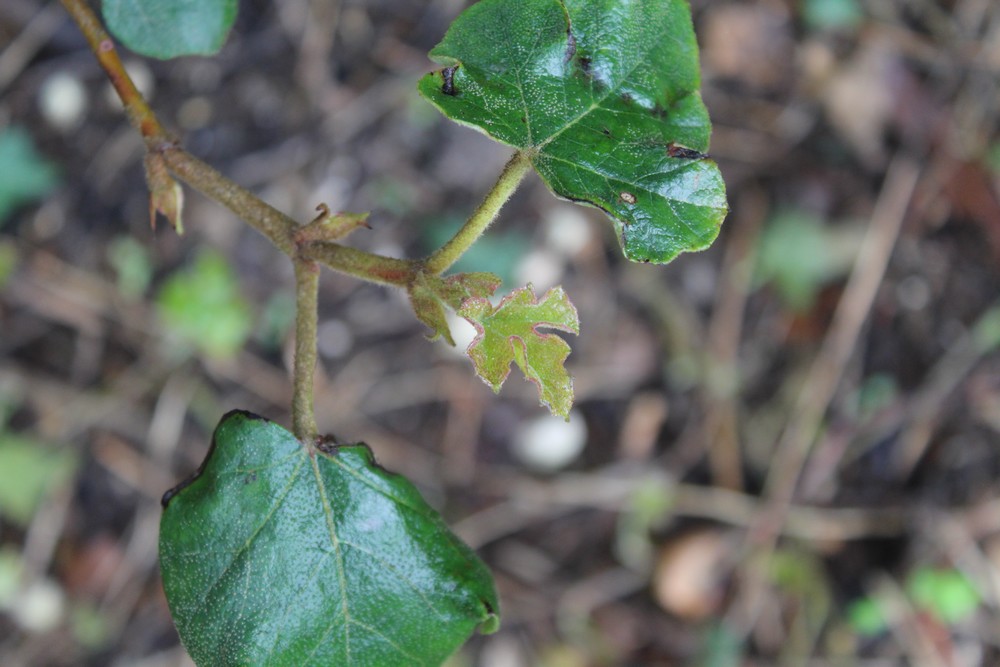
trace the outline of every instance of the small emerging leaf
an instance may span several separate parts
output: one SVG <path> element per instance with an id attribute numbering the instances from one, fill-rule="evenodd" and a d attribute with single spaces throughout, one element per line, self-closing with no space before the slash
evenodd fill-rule
<path id="1" fill-rule="evenodd" d="M 102 13 L 110 31 L 130 49 L 136 53 L 160 59 L 169 59 L 186 55 L 212 55 L 220 50 L 235 20 L 239 0 L 102 0 Z"/>
<path id="2" fill-rule="evenodd" d="M 333 215 L 326 204 L 322 203 L 316 207 L 320 214 L 307 224 L 297 230 L 295 236 L 296 242 L 301 244 L 316 242 L 330 242 L 337 241 L 347 236 L 360 227 L 371 228 L 367 221 L 369 213 L 357 213 L 341 212 Z"/>
<path id="3" fill-rule="evenodd" d="M 183 235 L 182 211 L 183 207 L 183 190 L 180 184 L 170 175 L 163 157 L 157 153 L 146 153 L 144 164 L 147 183 L 150 190 L 150 202 L 149 209 L 151 229 L 155 231 L 157 213 L 162 214 L 168 221 L 178 235 Z"/>
<path id="4" fill-rule="evenodd" d="M 494 274 L 482 272 L 456 274 L 443 278 L 438 276 L 421 273 L 409 288 L 411 304 L 418 319 L 432 329 L 429 340 L 434 340 L 441 336 L 450 346 L 456 345 L 447 323 L 445 305 L 457 311 L 466 299 L 474 297 L 485 298 L 491 296 L 500 285 L 500 279 Z"/>
<path id="5" fill-rule="evenodd" d="M 563 365 L 571 349 L 560 336 L 538 332 L 543 328 L 554 329 L 575 334 L 579 334 L 579 321 L 577 311 L 561 287 L 551 288 L 540 300 L 536 299 L 533 289 L 531 285 L 514 291 L 495 307 L 485 298 L 469 298 L 457 312 L 476 327 L 478 335 L 469 347 L 468 354 L 474 364 L 477 374 L 498 393 L 509 373 L 511 362 L 516 363 L 526 377 L 538 386 L 541 401 L 556 415 L 567 418 L 573 401 L 572 380 Z"/>
<path id="6" fill-rule="evenodd" d="M 160 540 L 160 561 L 167 600 L 184 645 L 198 666 L 404 665 L 437 667 L 477 628 L 493 632 L 499 623 L 497 598 L 490 572 L 474 553 L 454 535 L 408 480 L 378 467 L 366 445 L 321 444 L 314 451 L 277 424 L 247 412 L 237 411 L 225 415 L 215 431 L 212 448 L 197 475 L 165 495 Z"/>
<path id="7" fill-rule="evenodd" d="M 445 68 L 424 77 L 419 84 L 420 93 L 452 120 L 478 129 L 500 142 L 529 152 L 536 170 L 555 195 L 604 210 L 613 220 L 626 256 L 633 261 L 668 262 L 681 252 L 704 249 L 714 240 L 727 210 L 724 186 L 718 167 L 707 156 L 711 123 L 699 93 L 698 53 L 687 0 L 481 0 L 461 14 L 429 56 Z"/>

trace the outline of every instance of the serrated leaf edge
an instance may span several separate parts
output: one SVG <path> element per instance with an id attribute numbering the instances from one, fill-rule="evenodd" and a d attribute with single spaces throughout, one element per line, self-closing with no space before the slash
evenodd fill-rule
<path id="1" fill-rule="evenodd" d="M 482 324 L 461 313 L 471 306 L 486 307 L 487 317 L 492 316 L 520 294 L 526 291 L 532 296 L 529 305 L 542 305 L 551 298 L 564 298 L 572 313 L 573 325 L 567 326 L 559 323 L 545 322 L 534 323 L 531 328 L 532 332 L 541 339 L 556 338 L 566 346 L 567 353 L 560 360 L 560 365 L 565 369 L 564 364 L 571 350 L 566 340 L 554 333 L 538 331 L 541 328 L 579 335 L 579 314 L 574 304 L 569 300 L 562 286 L 555 286 L 546 291 L 541 298 L 536 296 L 533 285 L 529 283 L 526 287 L 516 289 L 506 296 L 495 306 L 487 298 L 471 297 L 464 301 L 458 313 L 476 329 L 477 335 L 466 349 L 466 354 L 472 360 L 472 350 L 485 338 L 485 329 Z M 527 358 L 527 344 L 522 336 L 513 335 L 507 337 L 508 342 L 518 347 L 513 353 L 514 359 L 506 367 L 501 378 L 495 383 L 481 373 L 479 368 L 473 360 L 476 375 L 497 394 L 511 373 L 511 364 L 518 364 L 517 357 Z M 525 373 L 525 378 L 537 387 L 540 401 L 554 411 L 559 410 L 544 399 L 541 382 Z M 569 382 L 570 408 L 572 403 L 573 379 L 567 370 L 566 374 Z M 557 411 L 562 416 L 566 416 L 569 410 Z"/>

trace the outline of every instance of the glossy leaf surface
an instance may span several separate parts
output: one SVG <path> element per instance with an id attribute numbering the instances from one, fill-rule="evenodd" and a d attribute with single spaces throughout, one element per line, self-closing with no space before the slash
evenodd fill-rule
<path id="1" fill-rule="evenodd" d="M 283 427 L 250 413 L 237 411 L 224 416 L 215 432 L 211 451 L 196 476 L 166 494 L 161 524 L 160 557 L 165 593 L 182 640 L 197 665 L 217 667 L 231 665 L 439 665 L 479 626 L 490 632 L 498 626 L 496 593 L 488 570 L 469 548 L 456 538 L 408 481 L 377 466 L 367 446 L 322 444 L 312 453 Z"/>
<path id="2" fill-rule="evenodd" d="M 476 327 L 478 335 L 469 347 L 468 354 L 475 366 L 477 374 L 497 392 L 509 374 L 511 363 L 516 363 L 526 377 L 538 386 L 541 401 L 548 406 L 553 414 L 568 417 L 573 398 L 572 380 L 564 366 L 571 349 L 562 338 L 554 334 L 541 332 L 540 329 L 553 329 L 575 334 L 579 334 L 579 321 L 577 312 L 561 287 L 552 288 L 540 299 L 536 298 L 531 285 L 514 291 L 495 307 L 486 298 L 471 298 L 465 301 L 458 313 Z"/>
<path id="3" fill-rule="evenodd" d="M 102 0 L 102 10 L 104 19 L 110 31 L 132 51 L 155 58 L 167 59 L 188 55 L 210 55 L 216 53 L 222 46 L 235 20 L 238 4 L 237 0 Z"/>
<path id="4" fill-rule="evenodd" d="M 722 178 L 715 164 L 706 157 L 711 124 L 700 97 L 697 49 L 687 0 L 482 0 L 461 14 L 429 57 L 446 67 L 421 79 L 419 91 L 449 118 L 482 131 L 502 143 L 530 151 L 535 169 L 557 196 L 603 209 L 613 219 L 626 256 L 633 260 L 665 263 L 681 252 L 706 248 L 714 239 L 727 209 Z"/>

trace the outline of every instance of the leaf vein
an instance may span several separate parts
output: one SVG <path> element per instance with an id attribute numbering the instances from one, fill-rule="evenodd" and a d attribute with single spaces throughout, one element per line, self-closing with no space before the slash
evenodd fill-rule
<path id="1" fill-rule="evenodd" d="M 248 550 L 264 528 L 286 499 L 296 480 L 297 474 L 304 463 L 303 459 L 289 477 L 289 481 L 286 485 L 268 513 L 260 524 L 242 546 L 233 553 L 233 557 L 219 576 L 205 592 L 202 600 L 198 607 L 192 612 L 192 616 L 199 614 L 203 611 L 211 594 L 220 584 L 234 565 Z"/>

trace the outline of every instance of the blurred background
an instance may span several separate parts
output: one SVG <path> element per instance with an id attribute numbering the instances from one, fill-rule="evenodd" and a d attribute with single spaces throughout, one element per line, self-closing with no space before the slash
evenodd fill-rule
<path id="1" fill-rule="evenodd" d="M 569 424 L 547 417 L 532 386 L 515 374 L 495 397 L 458 350 L 428 341 L 402 294 L 325 272 L 320 293 L 318 423 L 343 441 L 365 440 L 385 466 L 407 475 L 495 571 L 504 623 L 499 634 L 472 639 L 452 666 L 997 665 L 1000 661 L 1000 7 L 994 0 L 694 0 L 706 100 L 715 125 L 711 152 L 725 174 L 732 211 L 714 247 L 662 267 L 627 264 L 602 213 L 555 200 L 532 175 L 460 267 L 498 272 L 507 290 L 530 281 L 540 290 L 561 282 L 579 309 L 583 332 L 571 340 L 577 402 Z M 6 667 L 80 665 L 162 667 L 189 665 L 170 620 L 156 571 L 159 497 L 200 464 L 219 416 L 237 406 L 288 424 L 293 279 L 288 261 L 226 210 L 188 191 L 185 236 L 149 227 L 140 138 L 128 126 L 94 59 L 57 1 L 5 0 L 0 5 L 0 663 Z M 395 256 L 417 257 L 437 247 L 469 214 L 507 159 L 509 150 L 442 118 L 414 92 L 416 79 L 433 67 L 425 56 L 466 3 L 461 0 L 242 0 L 236 28 L 220 56 L 161 63 L 123 55 L 160 118 L 192 152 L 298 220 L 311 220 L 320 201 L 337 210 L 372 211 L 372 229 L 355 232 L 349 243 Z"/>

